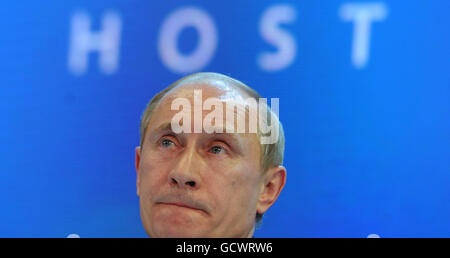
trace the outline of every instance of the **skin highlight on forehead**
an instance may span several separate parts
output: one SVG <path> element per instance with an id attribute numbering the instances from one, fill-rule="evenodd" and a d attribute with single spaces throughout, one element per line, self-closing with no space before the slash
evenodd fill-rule
<path id="1" fill-rule="evenodd" d="M 220 98 L 224 101 L 234 101 L 239 103 L 243 103 L 245 98 L 252 97 L 256 99 L 261 97 L 257 92 L 241 82 L 223 74 L 211 72 L 201 72 L 186 76 L 173 83 L 164 90 L 156 95 L 148 105 L 141 120 L 141 146 L 144 141 L 147 132 L 150 125 L 150 120 L 158 106 L 160 106 L 161 102 L 169 96 L 170 98 L 170 94 L 181 86 L 185 86 L 187 84 L 193 84 L 197 86 L 203 85 L 216 90 L 221 90 L 222 94 L 219 96 L 215 96 Z"/>
<path id="2" fill-rule="evenodd" d="M 190 85 L 194 87 L 205 86 L 213 88 L 220 91 L 222 93 L 220 96 L 216 96 L 221 100 L 226 101 L 232 100 L 240 102 L 245 102 L 245 99 L 249 97 L 249 93 L 246 93 L 244 89 L 251 90 L 246 85 L 241 82 L 224 75 L 215 73 L 208 73 L 199 73 L 195 74 L 185 77 L 174 83 L 175 87 L 170 91 L 165 96 L 174 91 L 181 86 L 186 86 Z"/>
<path id="3" fill-rule="evenodd" d="M 222 132 L 234 132 L 228 128 L 234 128 L 235 131 L 237 127 L 236 122 L 240 117 L 248 128 L 248 123 L 249 109 L 254 109 L 256 114 L 257 108 L 247 104 L 247 98 L 251 98 L 247 94 L 234 87 L 227 84 L 222 81 L 208 79 L 206 84 L 204 79 L 200 82 L 196 83 L 190 81 L 180 84 L 165 94 L 156 107 L 153 113 L 153 117 L 149 121 L 148 128 L 152 127 L 154 119 L 159 112 L 168 111 L 173 115 L 181 111 L 177 110 L 171 110 L 171 104 L 175 99 L 180 98 L 188 99 L 191 104 L 191 118 L 194 117 L 193 113 L 195 108 L 193 98 L 195 90 L 201 90 L 202 96 L 202 103 L 197 108 L 203 109 L 202 104 L 207 98 L 217 98 L 224 106 L 223 111 L 225 114 L 227 105 L 236 107 L 233 111 L 234 115 L 234 125 L 230 125 L 226 119 L 226 115 L 222 114 L 225 121 Z M 238 133 L 243 135 L 250 134 L 247 127 L 244 133 Z M 211 112 L 207 110 L 203 111 L 203 115 Z M 168 116 L 169 122 L 172 117 Z"/>

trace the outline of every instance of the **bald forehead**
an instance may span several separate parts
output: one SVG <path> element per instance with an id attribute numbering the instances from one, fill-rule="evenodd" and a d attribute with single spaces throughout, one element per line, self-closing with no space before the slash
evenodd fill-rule
<path id="1" fill-rule="evenodd" d="M 248 87 L 244 84 L 227 76 L 214 73 L 198 73 L 200 74 L 195 74 L 185 77 L 174 83 L 173 88 L 164 95 L 163 99 L 167 96 L 173 97 L 177 96 L 193 94 L 194 90 L 202 90 L 203 96 L 220 98 L 220 100 L 227 101 L 231 100 L 244 102 L 246 98 L 251 96 L 244 90 Z"/>
<path id="2" fill-rule="evenodd" d="M 258 109 L 254 105 L 250 105 L 254 100 L 258 101 L 260 97 L 258 93 L 241 82 L 225 75 L 214 73 L 207 73 L 203 72 L 190 75 L 182 78 L 169 86 L 158 95 L 154 102 L 150 102 L 144 114 L 144 117 L 141 122 L 141 134 L 145 136 L 145 132 L 149 125 L 154 124 L 156 117 L 161 120 L 160 112 L 171 111 L 171 104 L 178 99 L 187 99 L 190 104 L 196 106 L 195 101 L 195 91 L 197 91 L 197 99 L 202 102 L 206 100 L 217 99 L 225 104 L 229 103 L 231 108 L 234 103 L 237 109 L 243 110 L 246 116 L 250 107 L 253 111 Z M 200 89 L 201 98 L 198 98 L 198 93 Z M 238 114 L 243 114 L 239 110 Z"/>
<path id="3" fill-rule="evenodd" d="M 167 93 L 161 100 L 160 104 L 165 104 L 172 101 L 177 98 L 182 98 L 193 99 L 195 94 L 200 94 L 203 101 L 209 98 L 216 98 L 223 102 L 228 102 L 245 103 L 247 98 L 250 98 L 245 92 L 241 92 L 233 87 L 229 87 L 224 85 L 218 85 L 202 83 L 186 83 L 175 88 Z"/>
<path id="4" fill-rule="evenodd" d="M 162 116 L 158 116 L 157 120 L 162 119 L 168 119 L 167 115 L 172 116 L 180 112 L 178 108 L 172 110 L 172 104 L 180 99 L 188 100 L 189 104 L 186 110 L 183 107 L 183 112 L 189 112 L 193 114 L 195 109 L 203 109 L 205 101 L 215 99 L 219 101 L 213 103 L 223 103 L 221 111 L 227 113 L 227 108 L 230 108 L 232 113 L 235 113 L 228 122 L 228 114 L 223 117 L 225 121 L 224 125 L 227 126 L 231 123 L 236 124 L 238 119 L 242 121 L 248 126 L 249 116 L 250 109 L 253 113 L 257 112 L 257 105 L 254 105 L 255 101 L 251 101 L 252 96 L 240 87 L 248 87 L 241 82 L 219 74 L 211 76 L 188 76 L 174 83 L 173 88 L 166 93 L 155 107 L 156 114 L 167 111 L 171 111 L 170 115 L 166 114 Z M 208 111 L 202 113 L 207 116 Z"/>
<path id="5" fill-rule="evenodd" d="M 155 108 L 155 116 L 151 117 L 152 131 L 157 131 L 158 126 L 166 128 L 171 125 L 168 119 L 172 118 L 175 113 L 181 112 L 177 109 L 172 111 L 171 103 L 178 98 L 186 98 L 190 103 L 195 105 L 200 104 L 202 109 L 203 103 L 196 103 L 194 99 L 196 92 L 201 91 L 201 102 L 211 98 L 215 98 L 226 105 L 231 104 L 231 107 L 235 107 L 232 112 L 236 114 L 236 120 L 233 119 L 235 129 L 238 118 L 242 117 L 247 127 L 249 109 L 258 109 L 254 106 L 246 105 L 247 99 L 253 97 L 240 87 L 248 87 L 241 82 L 225 76 L 216 75 L 196 76 L 195 75 L 186 77 L 174 83 L 173 88 L 166 92 Z M 238 139 L 242 137 L 247 138 L 259 146 L 259 136 L 255 133 L 244 132 L 246 133 L 237 133 L 234 138 Z M 194 112 L 194 109 L 188 108 L 187 112 Z M 205 111 L 202 116 L 208 115 L 208 111 Z M 228 128 L 227 120 L 225 122 L 225 127 Z M 238 111 L 243 109 L 243 113 Z M 220 131 L 229 131 L 225 129 Z M 233 136 L 233 134 L 228 135 Z"/>

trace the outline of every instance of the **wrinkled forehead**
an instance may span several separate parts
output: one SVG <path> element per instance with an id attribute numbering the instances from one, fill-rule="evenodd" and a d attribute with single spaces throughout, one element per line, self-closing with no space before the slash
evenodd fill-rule
<path id="1" fill-rule="evenodd" d="M 224 123 L 221 123 L 225 132 L 229 125 L 229 120 L 226 120 L 227 116 L 225 113 L 229 111 L 226 110 L 227 107 L 233 107 L 233 111 L 235 118 L 233 122 L 235 128 L 236 128 L 238 119 L 241 118 L 248 127 L 249 115 L 249 110 L 257 110 L 257 106 L 252 105 L 248 105 L 248 99 L 250 96 L 245 92 L 225 82 L 218 80 L 205 82 L 185 83 L 176 87 L 167 93 L 161 100 L 154 111 L 149 124 L 149 129 L 158 127 L 160 125 L 171 121 L 171 120 L 176 114 L 180 112 L 180 109 L 173 109 L 172 105 L 176 100 L 181 99 L 187 100 L 191 106 L 190 110 L 182 111 L 192 113 L 192 119 L 194 116 L 194 110 L 197 108 L 203 110 L 202 115 L 202 120 L 212 110 L 204 110 L 204 104 L 206 100 L 217 99 L 223 106 L 223 115 Z M 254 137 L 259 141 L 256 133 L 235 133 L 242 137 Z"/>

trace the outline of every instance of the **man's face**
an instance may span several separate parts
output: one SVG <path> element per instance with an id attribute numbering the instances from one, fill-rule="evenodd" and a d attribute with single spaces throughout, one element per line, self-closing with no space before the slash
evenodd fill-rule
<path id="1" fill-rule="evenodd" d="M 203 100 L 213 97 L 218 98 L 225 103 L 243 97 L 229 87 L 219 87 L 202 84 L 180 86 L 165 96 L 153 112 L 142 147 L 136 149 L 136 167 L 138 172 L 137 191 L 140 198 L 141 216 L 146 232 L 153 237 L 247 237 L 252 232 L 259 199 L 264 187 L 264 178 L 260 162 L 260 145 L 257 135 L 253 133 L 209 134 L 202 130 L 202 133 L 173 133 L 170 126 L 172 117 L 181 111 L 171 109 L 172 101 L 176 98 L 185 98 L 189 100 L 193 108 L 194 89 L 202 89 Z M 202 111 L 203 118 L 211 111 Z M 194 117 L 192 109 L 192 122 Z"/>

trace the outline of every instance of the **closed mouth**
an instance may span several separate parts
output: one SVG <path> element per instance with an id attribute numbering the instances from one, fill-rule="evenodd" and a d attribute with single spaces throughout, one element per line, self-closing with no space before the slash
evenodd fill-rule
<path id="1" fill-rule="evenodd" d="M 193 207 L 181 202 L 160 202 L 156 204 L 168 205 L 180 207 L 194 210 L 199 211 L 206 213 L 204 210 L 194 207 Z"/>

